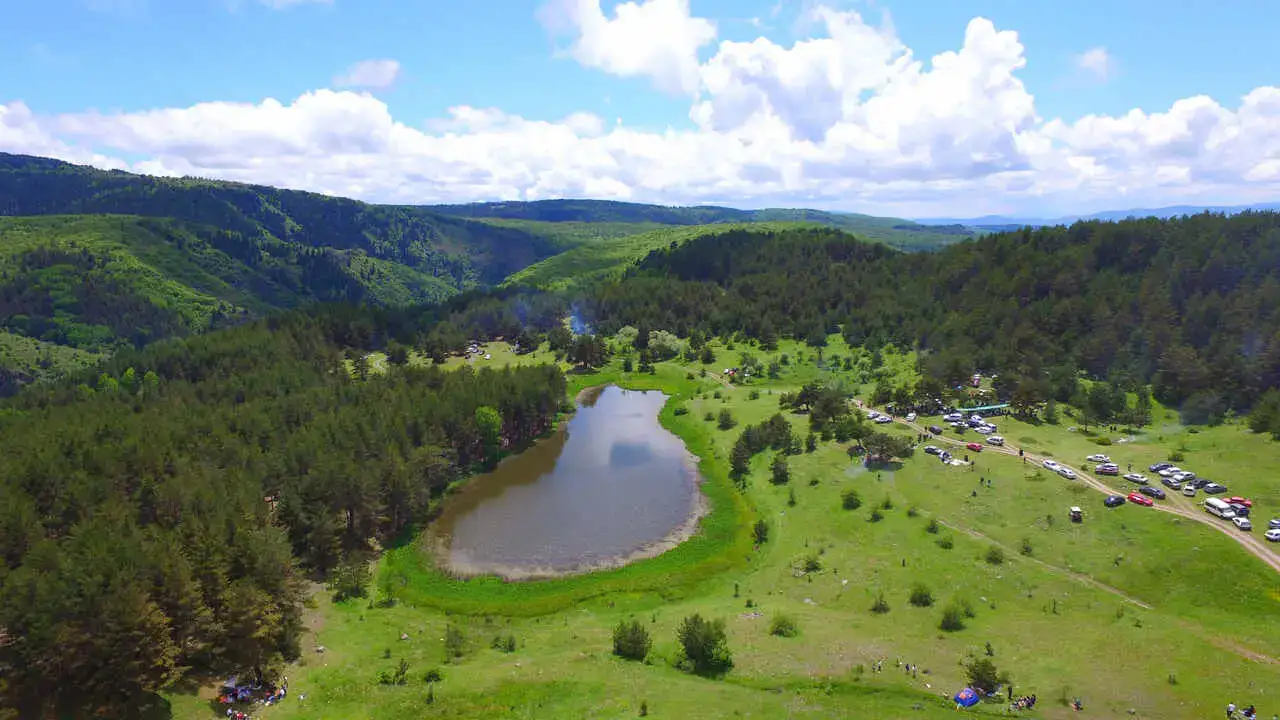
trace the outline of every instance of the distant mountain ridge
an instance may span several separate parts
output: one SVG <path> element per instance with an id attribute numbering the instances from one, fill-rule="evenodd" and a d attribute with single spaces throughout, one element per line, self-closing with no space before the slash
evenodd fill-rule
<path id="1" fill-rule="evenodd" d="M 1230 206 L 1212 205 L 1180 205 L 1155 208 L 1139 208 L 1096 212 L 1091 214 L 1067 215 L 1054 218 L 1038 218 L 1021 216 L 988 215 L 971 218 L 918 218 L 913 221 L 923 226 L 945 226 L 956 225 L 987 230 L 999 230 L 1014 229 L 1025 226 L 1039 227 L 1043 226 L 1066 225 L 1082 220 L 1120 221 L 1130 218 L 1144 218 L 1151 217 L 1164 219 L 1207 212 L 1221 213 L 1229 215 L 1247 211 L 1280 211 L 1280 202 Z"/>

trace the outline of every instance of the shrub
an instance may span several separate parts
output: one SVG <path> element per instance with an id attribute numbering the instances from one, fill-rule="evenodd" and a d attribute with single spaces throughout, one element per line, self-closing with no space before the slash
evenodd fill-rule
<path id="1" fill-rule="evenodd" d="M 633 360 L 629 357 L 624 358 L 622 368 L 623 372 L 629 373 L 633 371 L 634 367 Z"/>
<path id="2" fill-rule="evenodd" d="M 687 415 L 689 412 L 688 408 L 682 405 L 677 407 L 673 411 L 673 415 L 680 416 Z"/>
<path id="3" fill-rule="evenodd" d="M 843 492 L 841 496 L 842 508 L 846 510 L 856 510 L 860 508 L 862 504 L 861 498 L 855 489 L 850 489 Z"/>
<path id="4" fill-rule="evenodd" d="M 1103 446 L 1111 446 L 1113 442 L 1110 437 L 1101 436 L 1097 436 L 1099 437 L 1092 438 L 1092 442 L 1098 445 Z"/>
<path id="5" fill-rule="evenodd" d="M 720 399 L 722 398 L 722 394 L 721 390 L 718 389 L 713 392 L 713 398 L 716 399 Z"/>
<path id="6" fill-rule="evenodd" d="M 817 555 L 811 554 L 804 559 L 802 566 L 804 572 L 808 573 L 819 572 L 822 568 L 821 562 Z"/>
<path id="7" fill-rule="evenodd" d="M 936 519 L 931 518 L 925 529 L 928 533 L 932 534 L 936 534 L 940 531 L 940 526 Z"/>
<path id="8" fill-rule="evenodd" d="M 1003 550 L 997 546 L 990 546 L 985 556 L 986 562 L 993 565 L 1001 565 L 1005 560 L 1005 555 Z"/>
<path id="9" fill-rule="evenodd" d="M 726 407 L 719 412 L 717 427 L 721 430 L 728 430 L 733 428 L 736 424 L 736 422 L 729 410 Z"/>
<path id="10" fill-rule="evenodd" d="M 707 411 L 704 415 L 704 421 L 711 422 L 715 420 L 715 415 L 711 411 Z"/>
<path id="11" fill-rule="evenodd" d="M 799 629 L 794 620 L 785 614 L 778 614 L 771 619 L 769 631 L 771 635 L 782 637 L 796 637 L 799 633 Z"/>
<path id="12" fill-rule="evenodd" d="M 443 679 L 443 672 L 438 668 L 431 668 L 426 671 L 423 676 L 423 682 L 430 683 L 441 682 Z"/>
<path id="13" fill-rule="evenodd" d="M 910 506 L 906 512 L 907 516 L 913 518 L 919 516 L 919 510 L 914 506 Z"/>
<path id="14" fill-rule="evenodd" d="M 704 619 L 698 613 L 683 619 L 677 629 L 677 637 L 685 659 L 691 664 L 694 671 L 700 674 L 717 674 L 729 670 L 733 664 L 731 652 L 728 646 L 724 620 L 709 621 Z"/>
<path id="15" fill-rule="evenodd" d="M 494 637 L 491 643 L 491 648 L 506 653 L 511 653 L 516 650 L 517 644 L 514 635 L 508 635 L 504 636 L 500 635 Z"/>
<path id="16" fill-rule="evenodd" d="M 944 608 L 939 625 L 940 629 L 947 632 L 954 632 L 963 630 L 965 626 L 962 609 L 954 603 Z"/>
<path id="17" fill-rule="evenodd" d="M 785 484 L 789 482 L 790 478 L 789 466 L 784 455 L 779 453 L 774 459 L 771 465 L 771 482 L 776 485 Z"/>
<path id="18" fill-rule="evenodd" d="M 869 515 L 868 518 L 869 521 L 874 523 L 882 520 L 884 516 L 879 509 L 873 509 Z"/>
<path id="19" fill-rule="evenodd" d="M 749 392 L 749 400 L 753 401 L 759 399 L 760 395 L 759 390 L 754 389 Z"/>
<path id="20" fill-rule="evenodd" d="M 453 624 L 449 624 L 446 628 L 445 639 L 445 646 L 447 658 L 459 658 L 465 653 L 466 647 L 466 637 L 464 632 L 460 628 Z"/>
<path id="21" fill-rule="evenodd" d="M 648 708 L 647 701 L 642 701 L 639 708 L 639 716 L 644 717 L 648 716 Z"/>
<path id="22" fill-rule="evenodd" d="M 1025 556 L 1031 556 L 1033 552 L 1033 548 L 1031 542 L 1029 538 L 1023 538 L 1020 549 L 1020 552 Z"/>
<path id="23" fill-rule="evenodd" d="M 613 630 L 613 654 L 626 659 L 641 661 L 647 656 L 651 646 L 651 638 L 647 630 L 636 619 L 629 622 L 622 621 Z"/>
<path id="24" fill-rule="evenodd" d="M 943 549 L 948 550 L 952 549 L 954 546 L 954 539 L 950 536 L 942 536 L 936 541 L 938 546 Z"/>
<path id="25" fill-rule="evenodd" d="M 788 499 L 788 506 L 794 507 L 797 503 L 796 494 L 795 496 L 794 488 L 789 488 Z"/>
<path id="26" fill-rule="evenodd" d="M 1001 676 L 992 660 L 986 657 L 969 659 L 964 665 L 965 671 L 969 686 L 985 694 L 991 694 L 1008 679 Z"/>
<path id="27" fill-rule="evenodd" d="M 892 501 L 890 497 L 886 496 L 882 502 L 881 507 L 885 510 L 891 510 L 894 506 Z"/>
<path id="28" fill-rule="evenodd" d="M 762 519 L 758 519 L 753 526 L 753 532 L 756 544 L 763 544 L 768 541 L 769 531 L 769 527 L 766 521 Z"/>
<path id="29" fill-rule="evenodd" d="M 370 573 L 367 564 L 356 562 L 339 566 L 330 578 L 329 587 L 333 592 L 333 600 L 337 602 L 353 598 L 361 598 L 366 597 L 370 578 Z"/>
<path id="30" fill-rule="evenodd" d="M 1168 460 L 1172 462 L 1181 462 L 1185 460 L 1185 456 L 1183 452 L 1177 451 L 1169 453 Z"/>
<path id="31" fill-rule="evenodd" d="M 877 596 L 871 607 L 871 612 L 878 614 L 884 614 L 890 612 L 890 607 L 886 600 L 882 591 Z"/>
<path id="32" fill-rule="evenodd" d="M 921 583 L 917 583 L 911 588 L 909 599 L 910 604 L 917 607 L 929 607 L 933 605 L 934 599 L 928 587 Z"/>
<path id="33" fill-rule="evenodd" d="M 389 685 L 403 685 L 407 683 L 408 665 L 406 659 L 401 659 L 395 671 L 391 671 L 383 670 L 378 673 L 377 680 L 380 684 Z"/>

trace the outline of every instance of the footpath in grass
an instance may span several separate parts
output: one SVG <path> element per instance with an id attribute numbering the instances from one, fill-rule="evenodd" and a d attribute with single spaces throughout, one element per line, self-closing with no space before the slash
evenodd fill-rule
<path id="1" fill-rule="evenodd" d="M 304 643 L 302 664 L 289 670 L 291 700 L 260 713 L 267 718 L 487 718 L 636 717 L 643 703 L 650 717 L 816 717 L 932 718 L 958 715 L 946 698 L 964 685 L 964 660 L 985 657 L 1010 674 L 1015 695 L 1036 693 L 1040 702 L 1028 718 L 1206 718 L 1232 702 L 1257 705 L 1263 718 L 1280 711 L 1280 578 L 1223 534 L 1184 518 L 1129 505 L 1108 511 L 1098 493 L 1002 454 L 973 454 L 974 467 L 948 467 L 921 452 L 890 466 L 867 468 L 847 454 L 847 444 L 818 441 L 814 450 L 789 457 L 790 482 L 771 484 L 770 454 L 756 455 L 743 495 L 719 479 L 741 428 L 778 413 L 778 395 L 813 379 L 844 383 L 867 394 L 884 375 L 908 381 L 909 363 L 896 355 L 868 379 L 859 349 L 827 348 L 820 368 L 813 350 L 786 343 L 775 352 L 750 351 L 763 359 L 789 355 L 776 379 L 726 386 L 715 377 L 742 351 L 717 343 L 715 364 L 659 363 L 656 374 L 623 373 L 618 361 L 596 374 L 573 376 L 574 389 L 611 382 L 636 389 L 657 388 L 673 396 L 661 418 L 703 461 L 716 515 L 729 503 L 742 515 L 669 553 L 614 571 L 560 580 L 509 584 L 496 580 L 449 581 L 434 573 L 416 545 L 407 545 L 383 557 L 380 578 L 406 578 L 394 607 L 378 607 L 379 596 L 336 604 L 319 596 L 316 630 Z M 1081 465 L 1085 454 L 1102 451 L 1135 468 L 1182 451 L 1187 466 L 1256 498 L 1259 516 L 1280 513 L 1275 475 L 1280 446 L 1234 425 L 1191 432 L 1160 417 L 1156 428 L 1109 448 L 1061 425 L 1033 425 L 1002 417 L 999 432 L 1019 445 Z M 735 667 L 721 679 L 704 679 L 677 669 L 676 626 L 691 613 L 724 619 Z M 654 638 L 648 663 L 625 662 L 610 654 L 612 627 L 635 618 Z M 174 717 L 211 718 L 210 706 L 189 696 L 174 696 Z M 770 537 L 758 550 L 736 543 L 756 517 L 766 520 Z M 796 638 L 772 635 L 769 626 L 782 614 L 800 631 Z M 1006 715 L 1005 703 L 991 702 L 964 714 Z M 378 673 L 392 676 L 404 661 L 404 684 L 381 684 Z M 785 413 L 802 438 L 808 433 L 806 416 Z M 728 409 L 737 427 L 718 430 L 719 411 Z M 1067 507 L 1085 506 L 1085 522 L 1070 523 Z M 941 630 L 942 616 L 953 609 L 959 629 Z M 1085 703 L 1085 716 L 1066 705 L 1077 696 Z"/>

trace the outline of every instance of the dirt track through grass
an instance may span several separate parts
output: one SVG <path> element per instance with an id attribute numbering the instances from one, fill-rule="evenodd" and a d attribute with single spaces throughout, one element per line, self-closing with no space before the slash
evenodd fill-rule
<path id="1" fill-rule="evenodd" d="M 1280 574 L 1280 557 L 1262 542 L 1252 536 L 1236 530 L 1233 525 L 1218 523 L 1204 514 L 1185 507 L 1174 498 L 1172 503 L 1162 502 L 1155 502 L 1152 509 L 1184 517 L 1212 528 L 1227 535 Z M 1084 484 L 1106 495 L 1127 495 L 1128 493 L 1114 489 L 1094 476 L 1078 468 L 1071 468 Z M 955 446 L 965 447 L 968 441 L 931 434 L 923 425 L 894 418 L 896 422 L 928 435 L 935 440 Z M 1004 446 L 984 445 L 984 451 L 1018 457 L 1019 446 L 1010 445 L 1006 442 Z M 1042 465 L 1046 457 L 1024 452 L 1024 460 Z"/>

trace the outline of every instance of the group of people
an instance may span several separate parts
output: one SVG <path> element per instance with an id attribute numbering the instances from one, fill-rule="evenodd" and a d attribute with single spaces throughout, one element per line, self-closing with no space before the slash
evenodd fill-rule
<path id="1" fill-rule="evenodd" d="M 1022 697 L 1010 704 L 1010 709 L 1014 711 L 1033 708 L 1037 702 L 1037 698 L 1035 694 L 1028 696 Z"/>
<path id="2" fill-rule="evenodd" d="M 1254 720 L 1257 716 L 1257 712 L 1255 706 L 1251 705 L 1239 712 L 1245 720 Z M 1229 703 L 1226 712 L 1226 716 L 1229 720 L 1233 720 L 1237 715 L 1237 706 L 1233 703 Z"/>
<path id="3" fill-rule="evenodd" d="M 226 692 L 218 698 L 219 702 L 225 704 L 243 703 L 257 701 L 269 706 L 281 701 L 287 696 L 288 681 L 286 677 L 278 687 L 268 689 L 264 692 L 263 684 L 247 685 L 229 685 L 225 688 Z M 226 711 L 226 717 L 232 720 L 246 720 L 250 715 L 229 707 Z"/>

